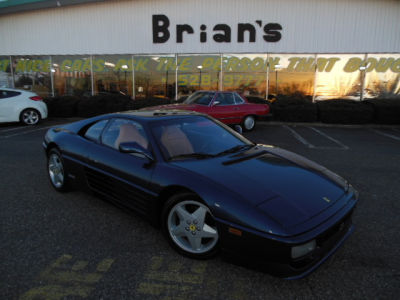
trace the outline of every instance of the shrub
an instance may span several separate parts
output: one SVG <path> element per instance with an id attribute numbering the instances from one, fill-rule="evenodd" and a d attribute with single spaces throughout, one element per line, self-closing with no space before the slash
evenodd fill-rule
<path id="1" fill-rule="evenodd" d="M 101 114 L 109 113 L 114 112 L 123 111 L 127 109 L 131 101 L 130 97 L 125 96 L 121 95 L 95 95 L 95 96 L 83 98 L 78 102 L 77 109 L 77 115 L 80 117 L 89 117 Z"/>
<path id="2" fill-rule="evenodd" d="M 153 98 L 148 98 L 144 99 L 132 100 L 127 108 L 127 109 L 131 110 L 135 110 L 147 107 L 157 106 L 170 104 L 173 103 L 177 103 L 173 100 L 172 100 L 164 98 L 159 98 L 155 97 Z"/>
<path id="3" fill-rule="evenodd" d="M 304 97 L 289 97 L 281 96 L 271 104 L 271 109 L 274 120 L 280 121 L 293 122 L 314 122 L 318 120 L 318 116 L 316 104 L 312 103 L 311 99 Z"/>
<path id="4" fill-rule="evenodd" d="M 245 98 L 249 101 L 247 102 L 258 104 L 270 104 L 270 102 L 260 97 L 254 96 L 245 96 Z"/>
<path id="5" fill-rule="evenodd" d="M 77 116 L 77 105 L 81 98 L 80 97 L 72 96 L 58 96 L 60 97 L 49 98 L 45 98 L 44 101 L 47 105 L 48 109 L 48 113 L 50 117 L 73 117 Z"/>
<path id="6" fill-rule="evenodd" d="M 374 118 L 374 110 L 372 106 L 367 103 L 359 101 L 351 100 L 333 99 L 335 100 L 330 100 L 320 101 L 317 103 L 319 118 L 320 121 L 324 123 L 354 124 L 360 124 L 371 123 Z"/>
<path id="7" fill-rule="evenodd" d="M 366 103 L 373 107 L 374 111 L 374 122 L 380 124 L 400 124 L 400 98 L 390 99 L 382 99 L 376 98 L 378 99 L 365 100 Z"/>

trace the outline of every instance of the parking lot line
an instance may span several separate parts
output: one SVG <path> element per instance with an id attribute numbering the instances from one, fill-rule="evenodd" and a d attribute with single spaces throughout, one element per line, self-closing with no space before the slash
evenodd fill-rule
<path id="1" fill-rule="evenodd" d="M 27 127 L 21 126 L 20 127 L 16 127 L 5 129 L 4 130 L 0 129 L 0 133 L 13 131 L 21 129 L 27 129 Z"/>
<path id="2" fill-rule="evenodd" d="M 339 141 L 335 139 L 327 134 L 313 127 L 308 127 L 311 129 L 328 139 L 339 145 L 342 149 L 348 150 L 350 148 Z"/>
<path id="3" fill-rule="evenodd" d="M 51 128 L 52 127 L 54 127 L 54 125 L 51 126 L 43 127 L 32 130 L 24 131 L 25 132 L 20 132 L 12 134 L 1 136 L 0 135 L 0 139 L 2 138 L 4 139 L 16 136 L 28 134 L 29 133 L 38 131 Z"/>
<path id="4" fill-rule="evenodd" d="M 286 125 L 283 126 L 283 127 L 290 131 L 295 138 L 299 141 L 305 145 L 310 148 L 315 148 L 315 146 L 314 145 L 310 143 L 306 140 L 294 130 L 288 126 Z"/>
<path id="5" fill-rule="evenodd" d="M 393 130 L 400 133 L 400 129 L 398 128 L 393 128 Z"/>
<path id="6" fill-rule="evenodd" d="M 370 130 L 380 135 L 396 140 L 400 141 L 400 137 L 395 135 L 390 134 L 383 132 L 380 130 L 374 129 L 372 129 Z"/>

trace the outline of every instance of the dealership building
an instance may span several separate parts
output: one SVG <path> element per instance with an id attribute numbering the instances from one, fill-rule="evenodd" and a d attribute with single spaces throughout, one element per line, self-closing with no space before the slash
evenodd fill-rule
<path id="1" fill-rule="evenodd" d="M 301 95 L 310 97 L 315 101 L 329 99 L 356 99 L 400 97 L 400 1 L 396 0 L 204 0 L 112 0 L 106 1 L 86 0 L 0 0 L 0 87 L 11 87 L 32 90 L 44 97 L 68 95 L 84 96 L 113 93 L 127 94 L 134 99 L 153 97 L 177 99 L 198 90 L 233 90 L 264 98 L 276 95 Z"/>

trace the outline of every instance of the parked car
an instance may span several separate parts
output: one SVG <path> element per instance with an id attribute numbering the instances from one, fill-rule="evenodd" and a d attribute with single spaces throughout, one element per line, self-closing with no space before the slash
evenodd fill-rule
<path id="1" fill-rule="evenodd" d="M 174 109 L 178 109 L 194 111 L 207 114 L 226 124 L 239 124 L 243 126 L 244 130 L 251 131 L 255 127 L 257 119 L 268 116 L 270 109 L 269 104 L 258 104 L 250 103 L 241 95 L 235 92 L 209 91 L 197 91 L 188 97 L 183 103 L 166 105 L 154 107 L 154 109 L 165 109 L 169 110 Z"/>
<path id="2" fill-rule="evenodd" d="M 47 118 L 48 114 L 47 105 L 44 103 L 42 98 L 35 93 L 23 90 L 14 89 L 6 88 L 0 88 L 0 122 L 21 122 L 27 125 L 35 125 L 42 119 Z"/>
<path id="3" fill-rule="evenodd" d="M 160 226 L 172 247 L 182 254 L 196 258 L 208 258 L 221 249 L 242 258 L 256 259 L 258 265 L 265 265 L 268 272 L 281 276 L 294 278 L 304 276 L 316 268 L 334 252 L 353 231 L 352 216 L 359 195 L 346 180 L 323 167 L 299 155 L 270 145 L 254 144 L 227 126 L 206 115 L 193 112 L 171 111 L 133 111 L 131 112 L 107 114 L 52 128 L 46 133 L 43 144 L 47 159 L 47 171 L 51 184 L 57 191 L 64 192 L 76 186 L 93 192 L 132 210 L 148 219 L 156 226 Z"/>

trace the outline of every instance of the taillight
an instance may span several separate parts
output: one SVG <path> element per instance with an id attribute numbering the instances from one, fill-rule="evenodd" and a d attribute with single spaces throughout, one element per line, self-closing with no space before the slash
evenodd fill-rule
<path id="1" fill-rule="evenodd" d="M 43 101 L 42 97 L 38 96 L 34 96 L 29 98 L 32 100 L 35 101 Z"/>

